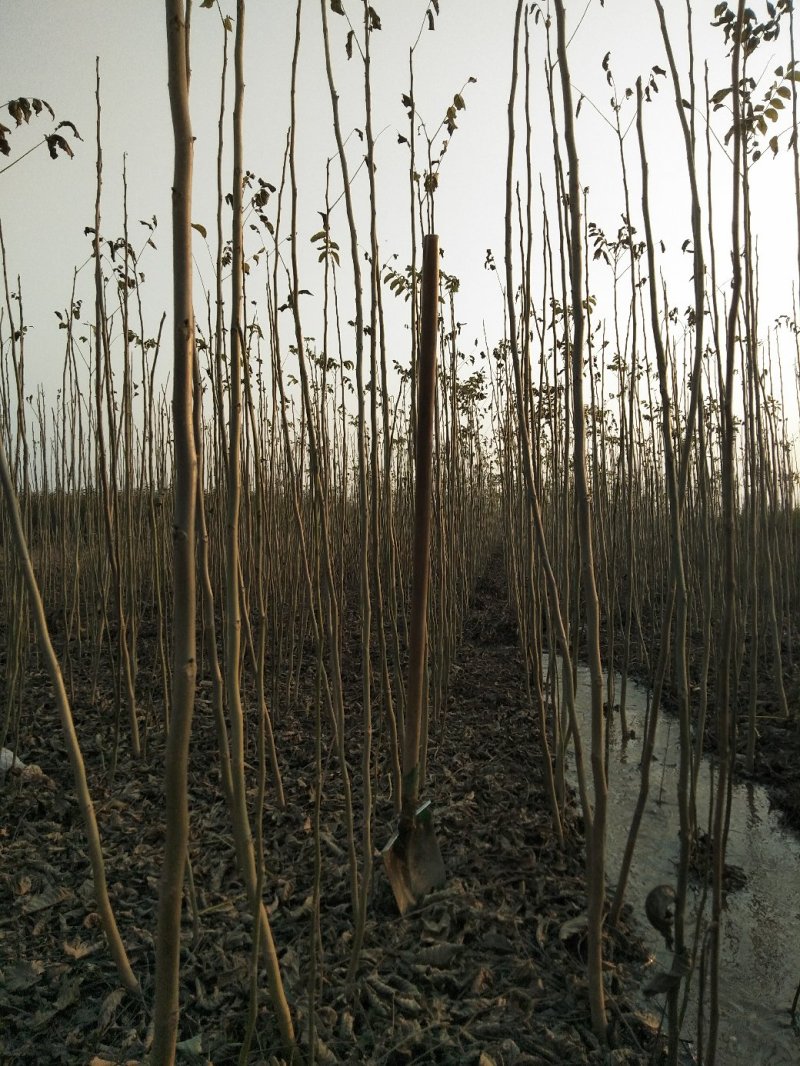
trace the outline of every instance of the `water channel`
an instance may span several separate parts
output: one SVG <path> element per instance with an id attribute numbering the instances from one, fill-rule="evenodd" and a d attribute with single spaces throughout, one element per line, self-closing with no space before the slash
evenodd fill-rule
<path id="1" fill-rule="evenodd" d="M 792 1027 L 789 1011 L 800 977 L 800 838 L 782 827 L 777 813 L 771 811 L 765 789 L 755 783 L 734 783 L 726 862 L 742 868 L 747 878 L 745 886 L 728 894 L 721 950 L 721 1014 L 717 1061 L 720 1066 L 798 1066 L 800 1062 L 800 1036 Z M 661 714 L 650 778 L 650 794 L 640 829 L 626 897 L 633 907 L 654 958 L 654 969 L 670 970 L 671 958 L 659 934 L 649 926 L 644 914 L 644 900 L 650 888 L 663 883 L 675 884 L 679 842 L 679 818 L 677 802 L 678 754 L 678 723 L 674 717 Z M 613 886 L 623 855 L 630 819 L 639 793 L 639 771 L 647 703 L 645 688 L 628 682 L 627 723 L 636 736 L 623 747 L 618 715 L 610 728 L 607 866 L 609 883 Z M 577 670 L 577 707 L 588 753 L 590 717 L 589 673 L 585 667 Z M 699 820 L 706 821 L 713 770 L 712 760 L 704 757 L 698 788 Z M 694 1047 L 696 1035 L 696 1005 L 697 977 L 692 981 L 692 1003 L 687 1011 L 682 1036 Z M 693 920 L 701 898 L 701 884 L 691 879 L 686 918 Z M 650 1000 L 650 1010 L 661 1011 L 663 995 Z M 687 936 L 694 927 L 687 922 Z M 710 892 L 706 910 L 710 915 Z"/>

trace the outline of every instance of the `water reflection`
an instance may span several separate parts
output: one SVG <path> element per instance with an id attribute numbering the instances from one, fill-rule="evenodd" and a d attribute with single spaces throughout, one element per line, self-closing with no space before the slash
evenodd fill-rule
<path id="1" fill-rule="evenodd" d="M 800 976 L 800 840 L 781 826 L 762 787 L 749 782 L 734 785 L 726 862 L 743 868 L 748 881 L 743 889 L 730 893 L 723 921 L 721 1011 L 721 1034 L 717 1061 L 725 1066 L 768 1064 L 772 1066 L 799 1066 L 800 1039 L 790 1026 L 789 1010 Z M 674 883 L 679 843 L 679 817 L 676 794 L 677 784 L 678 727 L 674 718 L 660 716 L 651 777 L 651 793 L 642 822 L 627 891 L 627 899 L 635 908 L 648 944 L 662 967 L 668 969 L 671 961 L 658 934 L 645 923 L 644 900 L 651 887 L 663 882 Z M 611 725 L 609 774 L 608 869 L 612 885 L 623 854 L 630 817 L 638 795 L 641 748 L 645 730 L 646 690 L 628 681 L 627 716 L 635 736 L 623 749 L 618 719 Z M 705 758 L 698 780 L 698 810 L 701 823 L 707 820 L 714 766 Z M 579 715 L 586 726 L 585 742 L 588 746 L 590 698 L 588 670 L 579 667 L 577 701 Z M 693 928 L 696 908 L 701 905 L 702 887 L 690 881 L 686 930 Z M 687 1011 L 683 1035 L 693 1041 L 696 1034 L 696 1011 L 694 1007 Z"/>

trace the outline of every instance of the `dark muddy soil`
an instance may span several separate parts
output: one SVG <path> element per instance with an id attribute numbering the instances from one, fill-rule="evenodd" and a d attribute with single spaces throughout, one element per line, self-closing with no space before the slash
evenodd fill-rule
<path id="1" fill-rule="evenodd" d="M 661 1061 L 653 1036 L 657 1020 L 638 1009 L 645 954 L 633 928 L 625 925 L 606 939 L 610 1044 L 602 1048 L 591 1032 L 585 974 L 584 849 L 577 817 L 570 817 L 566 848 L 558 847 L 545 801 L 537 725 L 525 702 L 513 623 L 506 606 L 501 567 L 495 563 L 476 591 L 455 666 L 448 713 L 431 735 L 428 788 L 449 879 L 406 918 L 398 917 L 380 860 L 376 858 L 364 952 L 355 986 L 346 988 L 352 929 L 341 778 L 327 724 L 324 730 L 325 779 L 319 842 L 322 861 L 321 956 L 317 985 L 315 1058 L 318 1063 L 567 1064 L 642 1064 Z M 123 994 L 99 930 L 82 828 L 49 686 L 43 676 L 28 681 L 22 727 L 9 743 L 43 774 L 9 775 L 0 795 L 0 1062 L 10 1065 L 140 1062 L 147 1052 L 154 967 L 153 937 L 162 842 L 162 750 L 155 724 L 155 652 L 142 643 L 138 694 L 151 719 L 146 757 L 137 764 L 122 750 L 113 783 L 107 775 L 113 732 L 111 693 L 89 702 L 89 664 L 77 664 L 74 712 L 103 835 L 111 897 L 144 998 Z M 179 1063 L 236 1064 L 247 1014 L 252 923 L 234 863 L 228 817 L 220 788 L 208 682 L 199 687 L 191 765 L 191 864 L 196 891 L 197 927 L 188 900 L 184 914 Z M 267 900 L 288 996 L 303 1051 L 309 1057 L 309 958 L 313 925 L 315 748 L 312 661 L 308 669 L 309 701 L 298 701 L 274 723 L 288 807 L 279 812 L 270 795 L 264 816 Z M 386 844 L 395 822 L 386 786 L 385 751 L 376 708 L 374 849 Z M 261 974 L 259 1017 L 250 1063 L 281 1062 L 281 1052 Z M 349 706 L 351 741 L 360 735 L 357 683 Z M 351 763 L 355 804 L 362 803 L 357 757 Z M 356 660 L 347 675 L 358 678 Z"/>

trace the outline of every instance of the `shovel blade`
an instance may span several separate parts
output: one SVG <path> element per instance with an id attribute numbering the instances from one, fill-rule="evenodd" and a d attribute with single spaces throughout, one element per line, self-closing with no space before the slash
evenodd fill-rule
<path id="1" fill-rule="evenodd" d="M 444 884 L 446 876 L 443 858 L 434 830 L 431 803 L 427 801 L 417 809 L 411 826 L 396 832 L 384 849 L 382 854 L 387 875 L 401 915 L 419 902 L 424 895 Z"/>

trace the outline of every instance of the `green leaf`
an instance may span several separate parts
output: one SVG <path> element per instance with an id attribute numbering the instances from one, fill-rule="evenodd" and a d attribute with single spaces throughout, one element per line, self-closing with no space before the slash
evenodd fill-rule
<path id="1" fill-rule="evenodd" d="M 191 223 L 191 228 L 195 230 L 205 239 L 207 238 L 207 231 L 205 227 L 201 224 L 195 223 Z"/>
<path id="2" fill-rule="evenodd" d="M 345 16 L 345 12 L 342 4 L 342 0 L 331 0 L 330 5 L 333 12 L 341 16 Z"/>
<path id="3" fill-rule="evenodd" d="M 772 122 L 776 122 L 778 119 L 778 112 L 773 108 L 771 107 L 766 109 L 765 114 Z"/>
<path id="4" fill-rule="evenodd" d="M 455 107 L 459 110 L 465 110 L 466 106 L 462 96 L 459 94 L 454 95 L 454 101 Z"/>
<path id="5" fill-rule="evenodd" d="M 202 0 L 201 4 L 201 8 L 213 8 L 215 0 Z"/>
<path id="6" fill-rule="evenodd" d="M 368 9 L 368 15 L 370 22 L 370 29 L 381 31 L 382 27 L 380 18 L 371 5 Z"/>

